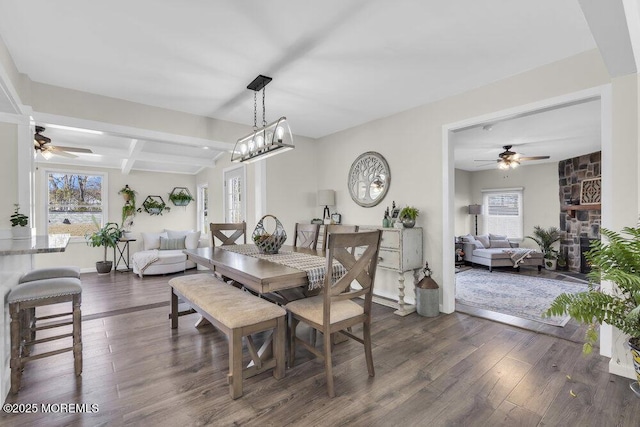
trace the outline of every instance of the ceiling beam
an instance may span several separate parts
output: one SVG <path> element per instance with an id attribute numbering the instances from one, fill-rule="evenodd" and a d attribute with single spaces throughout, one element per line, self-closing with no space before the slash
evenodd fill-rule
<path id="1" fill-rule="evenodd" d="M 130 145 L 129 154 L 128 158 L 123 159 L 122 164 L 121 172 L 125 175 L 129 174 L 138 156 L 145 144 L 145 142 L 138 139 L 133 139 Z"/>

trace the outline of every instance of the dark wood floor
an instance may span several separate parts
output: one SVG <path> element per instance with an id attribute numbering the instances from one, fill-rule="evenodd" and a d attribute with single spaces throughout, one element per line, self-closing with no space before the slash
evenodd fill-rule
<path id="1" fill-rule="evenodd" d="M 8 403 L 97 404 L 98 412 L 79 414 L 0 414 L 1 426 L 113 425 L 256 425 L 459 426 L 638 426 L 640 422 L 640 401 L 629 389 L 630 380 L 607 374 L 608 359 L 597 356 L 583 357 L 578 343 L 460 313 L 424 318 L 415 314 L 405 317 L 395 316 L 389 308 L 376 306 L 373 329 L 375 378 L 368 378 L 361 345 L 351 341 L 335 346 L 336 398 L 326 396 L 323 365 L 299 350 L 297 364 L 278 382 L 268 373 L 245 380 L 245 396 L 235 401 L 229 399 L 226 377 L 228 367 L 226 338 L 209 326 L 198 329 L 192 327 L 197 315 L 182 316 L 179 329 L 172 332 L 168 324 L 168 281 L 173 275 L 139 279 L 130 273 L 118 273 L 109 276 L 83 275 L 83 310 L 84 374 L 75 379 L 71 352 L 27 364 L 20 393 L 8 396 Z"/>

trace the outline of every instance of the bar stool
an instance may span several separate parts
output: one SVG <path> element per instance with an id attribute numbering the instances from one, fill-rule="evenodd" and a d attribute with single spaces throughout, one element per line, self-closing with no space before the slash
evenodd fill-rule
<path id="1" fill-rule="evenodd" d="M 81 310 L 80 311 L 82 289 L 80 279 L 73 277 L 57 277 L 26 282 L 13 288 L 8 296 L 9 309 L 11 320 L 10 330 L 11 342 L 11 357 L 10 361 L 11 375 L 11 392 L 15 394 L 19 391 L 22 372 L 27 362 L 73 350 L 75 372 L 76 376 L 81 375 L 82 369 Z M 36 308 L 66 302 L 72 302 L 72 312 L 39 317 L 32 317 L 27 325 L 24 318 Z M 73 346 L 50 351 L 31 356 L 30 357 L 28 347 L 38 344 L 72 336 Z M 72 332 L 39 339 L 35 339 L 35 331 L 59 327 L 72 325 Z M 49 320 L 71 315 L 73 320 L 62 320 L 42 326 L 37 325 L 38 320 Z"/>
<path id="2" fill-rule="evenodd" d="M 51 267 L 32 270 L 22 275 L 17 283 L 21 284 L 37 280 L 65 277 L 80 278 L 80 268 L 76 266 L 60 266 L 56 267 Z M 35 307 L 26 312 L 23 319 L 25 323 L 23 330 L 30 333 L 30 339 L 35 340 L 35 331 L 32 331 L 30 327 L 31 319 L 35 318 Z"/>

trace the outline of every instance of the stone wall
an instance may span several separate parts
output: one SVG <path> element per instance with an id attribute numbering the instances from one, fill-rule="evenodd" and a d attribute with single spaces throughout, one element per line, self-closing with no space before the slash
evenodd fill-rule
<path id="1" fill-rule="evenodd" d="M 601 211 L 597 210 L 588 210 L 574 211 L 574 218 L 566 211 L 560 212 L 560 229 L 566 233 L 560 244 L 560 253 L 566 255 L 568 270 L 577 272 L 581 271 L 581 261 L 580 238 L 600 239 Z M 559 195 L 561 207 L 571 204 L 579 204 L 580 196 L 581 180 L 599 177 L 601 173 L 601 151 L 558 162 L 559 182 Z"/>

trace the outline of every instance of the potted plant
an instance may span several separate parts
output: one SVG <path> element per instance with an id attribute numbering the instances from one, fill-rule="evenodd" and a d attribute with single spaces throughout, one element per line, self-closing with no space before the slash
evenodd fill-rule
<path id="1" fill-rule="evenodd" d="M 170 209 L 164 202 L 161 196 L 148 196 L 142 204 L 142 208 L 139 208 L 138 211 L 139 213 L 142 209 L 151 215 L 161 215 L 163 211 L 169 211 Z"/>
<path id="2" fill-rule="evenodd" d="M 101 228 L 94 216 L 93 221 L 97 229 L 95 232 L 86 234 L 85 237 L 89 246 L 96 247 L 104 247 L 104 254 L 103 261 L 96 262 L 96 270 L 101 274 L 110 272 L 112 267 L 112 261 L 107 261 L 107 248 L 114 248 L 121 237 L 123 232 L 117 223 L 108 222 Z"/>
<path id="3" fill-rule="evenodd" d="M 607 238 L 608 243 L 598 240 L 594 241 L 585 256 L 591 267 L 591 271 L 588 275 L 590 282 L 589 291 L 573 294 L 560 294 L 544 314 L 548 316 L 568 314 L 573 319 L 589 326 L 585 335 L 584 354 L 590 353 L 597 338 L 596 325 L 601 325 L 605 322 L 614 326 L 630 337 L 628 343 L 633 354 L 637 380 L 632 383 L 632 389 L 640 396 L 640 225 L 634 228 L 626 227 L 619 233 L 602 228 L 600 233 Z M 599 288 L 600 280 L 612 281 L 618 288 L 612 293 L 605 293 Z"/>
<path id="4" fill-rule="evenodd" d="M 412 228 L 415 224 L 415 220 L 419 215 L 419 211 L 417 208 L 410 206 L 406 206 L 400 211 L 399 218 L 403 224 L 407 228 Z"/>
<path id="5" fill-rule="evenodd" d="M 137 192 L 129 187 L 130 186 L 126 185 L 117 193 L 122 195 L 125 201 L 125 202 L 122 208 L 122 227 L 125 234 L 130 233 L 130 229 L 133 224 L 133 218 L 136 214 L 136 196 Z"/>
<path id="6" fill-rule="evenodd" d="M 12 225 L 12 235 L 13 239 L 27 239 L 31 238 L 31 229 L 28 225 L 28 216 L 25 215 L 19 212 L 20 209 L 19 204 L 14 204 L 15 209 L 13 214 L 10 217 L 10 221 Z"/>
<path id="7" fill-rule="evenodd" d="M 556 227 L 550 227 L 545 229 L 540 226 L 535 226 L 534 231 L 532 236 L 526 236 L 526 238 L 533 240 L 538 244 L 544 259 L 545 268 L 549 270 L 555 270 L 558 255 L 558 251 L 552 247 L 553 244 L 561 239 L 561 231 Z"/>
<path id="8" fill-rule="evenodd" d="M 176 206 L 185 206 L 189 204 L 193 199 L 192 195 L 190 193 L 187 188 L 181 187 L 175 187 L 169 195 L 170 201 Z"/>
<path id="9" fill-rule="evenodd" d="M 135 197 L 137 193 L 136 191 L 132 189 L 127 185 L 124 185 L 126 186 L 119 190 L 118 194 L 121 194 L 126 202 L 130 202 L 131 201 L 135 206 Z"/>

